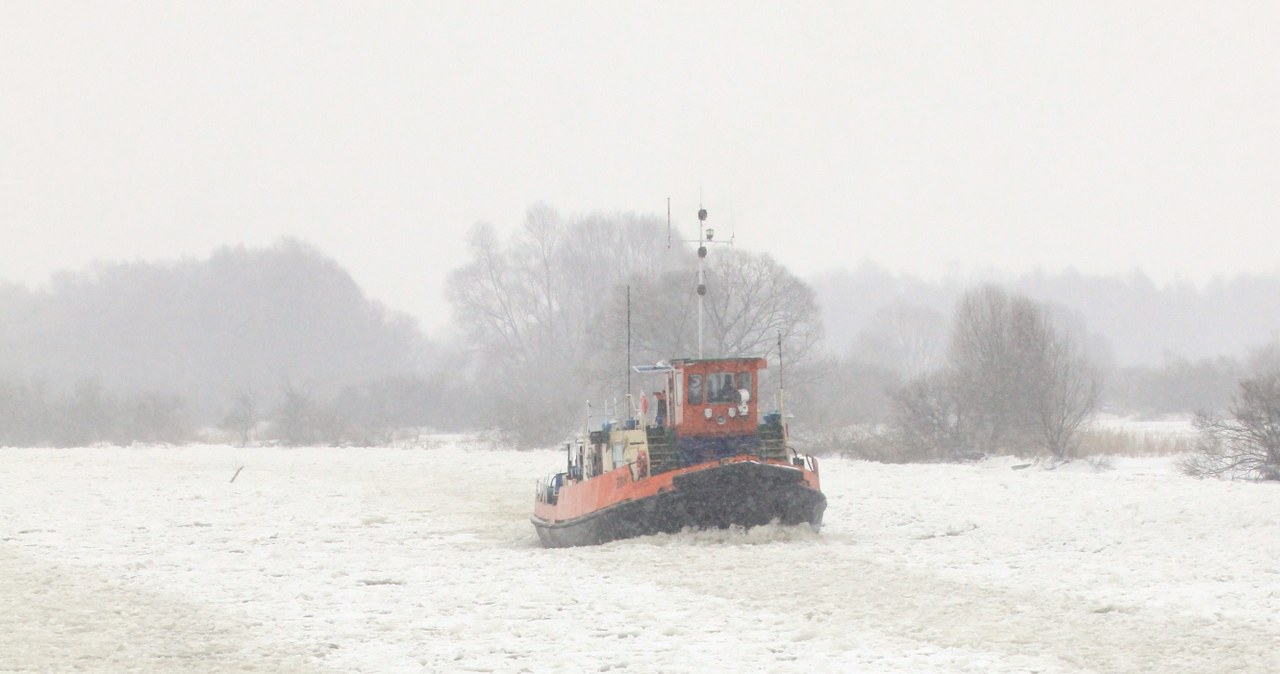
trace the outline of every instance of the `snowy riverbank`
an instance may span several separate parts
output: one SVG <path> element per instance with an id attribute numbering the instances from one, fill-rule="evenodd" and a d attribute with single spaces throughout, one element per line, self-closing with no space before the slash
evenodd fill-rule
<path id="1" fill-rule="evenodd" d="M 255 671 L 1020 672 L 1280 672 L 1280 485 L 1198 481 L 1178 475 L 1169 458 L 1114 459 L 1114 469 L 1100 472 L 1080 461 L 1051 471 L 997 460 L 977 465 L 883 465 L 831 459 L 821 465 L 830 507 L 820 536 L 804 528 L 680 534 L 570 550 L 541 550 L 527 518 L 535 479 L 561 465 L 558 452 L 493 452 L 463 445 L 435 449 L 93 448 L 65 450 L 0 449 L 0 671 Z"/>

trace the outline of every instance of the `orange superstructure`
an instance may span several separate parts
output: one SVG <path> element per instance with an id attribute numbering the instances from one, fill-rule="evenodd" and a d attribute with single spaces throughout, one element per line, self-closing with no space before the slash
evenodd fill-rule
<path id="1" fill-rule="evenodd" d="M 673 374 L 670 379 L 674 390 L 674 426 L 687 436 L 715 436 L 751 433 L 759 422 L 758 385 L 759 371 L 767 366 L 764 358 L 728 358 L 711 360 L 683 359 L 672 361 Z"/>

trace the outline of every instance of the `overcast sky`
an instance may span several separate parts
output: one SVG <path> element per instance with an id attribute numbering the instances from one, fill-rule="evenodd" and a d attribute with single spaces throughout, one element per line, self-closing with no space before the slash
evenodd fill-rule
<path id="1" fill-rule="evenodd" d="M 358 2 L 62 3 L 0 1 L 0 279 L 41 284 L 56 270 L 80 269 L 91 262 L 204 256 L 224 244 L 266 245 L 286 235 L 310 241 L 347 268 L 370 295 L 437 328 L 447 320 L 443 279 L 463 261 L 465 229 L 481 219 L 512 230 L 530 204 L 544 200 L 568 216 L 597 210 L 663 213 L 671 196 L 677 224 L 693 224 L 700 194 L 718 230 L 735 230 L 739 247 L 772 252 L 800 275 L 870 260 L 889 269 L 938 276 L 952 269 L 1145 271 L 1158 280 L 1280 270 L 1280 5 L 1273 2 L 745 3 Z"/>

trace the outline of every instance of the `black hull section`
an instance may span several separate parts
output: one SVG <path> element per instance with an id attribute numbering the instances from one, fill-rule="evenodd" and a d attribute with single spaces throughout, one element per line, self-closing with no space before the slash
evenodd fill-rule
<path id="1" fill-rule="evenodd" d="M 672 489 L 639 500 L 623 502 L 565 522 L 551 523 L 534 517 L 532 521 L 544 547 L 562 547 L 598 544 L 614 540 L 660 533 L 674 533 L 686 528 L 726 528 L 732 526 L 753 527 L 777 521 L 785 525 L 808 523 L 816 530 L 821 524 L 826 505 L 826 496 L 804 483 L 801 470 L 773 464 L 750 462 L 735 462 L 675 476 Z"/>

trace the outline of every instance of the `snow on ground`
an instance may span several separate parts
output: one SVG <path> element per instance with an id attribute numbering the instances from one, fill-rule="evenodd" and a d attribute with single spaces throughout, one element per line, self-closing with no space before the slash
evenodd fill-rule
<path id="1" fill-rule="evenodd" d="M 0 449 L 0 671 L 685 672 L 1280 672 L 1280 492 L 1276 485 L 1197 481 L 1176 474 L 1170 459 L 1118 459 L 1108 472 L 1078 462 L 1052 470 L 1003 460 L 974 465 L 884 465 L 830 459 L 821 464 L 829 506 L 821 535 L 804 527 L 684 533 L 568 550 L 541 550 L 528 519 L 535 479 L 561 465 L 558 452 L 497 452 L 458 442 L 431 449 L 123 448 Z"/>

